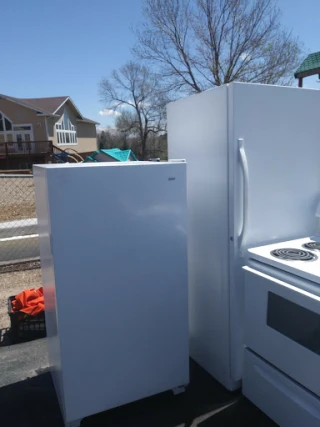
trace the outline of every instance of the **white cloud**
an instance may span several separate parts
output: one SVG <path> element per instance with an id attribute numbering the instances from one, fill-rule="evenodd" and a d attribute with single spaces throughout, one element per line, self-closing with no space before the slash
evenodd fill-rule
<path id="1" fill-rule="evenodd" d="M 104 109 L 100 111 L 99 110 L 99 115 L 103 116 L 107 115 L 105 116 L 116 116 L 120 115 L 120 112 L 116 111 L 112 109 Z"/>
<path id="2" fill-rule="evenodd" d="M 251 59 L 251 55 L 246 53 L 242 53 L 240 56 L 241 60 L 246 61 L 244 60 L 249 60 Z"/>

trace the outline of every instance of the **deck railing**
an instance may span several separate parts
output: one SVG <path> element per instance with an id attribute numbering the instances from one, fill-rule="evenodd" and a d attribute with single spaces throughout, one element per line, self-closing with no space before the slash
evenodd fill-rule
<path id="1" fill-rule="evenodd" d="M 23 141 L 19 142 L 0 142 L 0 158 L 17 157 L 21 156 L 44 155 L 51 155 L 53 151 L 53 146 L 52 141 Z"/>
<path id="2" fill-rule="evenodd" d="M 0 142 L 0 170 L 21 169 L 31 169 L 33 164 L 69 162 L 79 162 L 83 161 L 83 157 L 78 152 L 72 148 L 65 148 L 63 149 L 54 145 L 51 141 L 24 141 L 20 142 Z"/>

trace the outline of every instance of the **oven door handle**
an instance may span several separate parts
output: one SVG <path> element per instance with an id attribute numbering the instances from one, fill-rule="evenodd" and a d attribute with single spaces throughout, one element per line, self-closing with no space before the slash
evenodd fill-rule
<path id="1" fill-rule="evenodd" d="M 239 236 L 239 248 L 243 251 L 245 248 L 245 239 L 248 221 L 248 210 L 249 198 L 248 194 L 249 180 L 249 171 L 247 158 L 244 146 L 244 138 L 239 138 L 238 140 L 239 158 L 243 176 L 243 216 L 242 227 Z"/>

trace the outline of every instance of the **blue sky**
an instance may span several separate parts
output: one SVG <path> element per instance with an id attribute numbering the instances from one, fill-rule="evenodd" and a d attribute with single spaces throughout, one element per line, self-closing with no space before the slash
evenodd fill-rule
<path id="1" fill-rule="evenodd" d="M 101 123 L 101 126 L 112 125 L 113 118 L 99 115 L 99 111 L 103 109 L 103 105 L 99 102 L 98 83 L 102 77 L 107 77 L 113 69 L 120 66 L 131 57 L 130 49 L 134 41 L 134 36 L 130 28 L 141 22 L 141 0 L 56 0 L 52 2 L 45 0 L 12 0 L 1 3 L 1 20 L 0 93 L 23 98 L 69 95 L 84 115 Z M 320 50 L 320 43 L 318 39 L 319 29 L 320 3 L 313 0 L 304 0 L 303 4 L 292 0 L 277 0 L 283 12 L 283 23 L 297 35 L 304 44 L 307 53 Z M 304 80 L 304 86 L 320 88 L 316 76 Z"/>

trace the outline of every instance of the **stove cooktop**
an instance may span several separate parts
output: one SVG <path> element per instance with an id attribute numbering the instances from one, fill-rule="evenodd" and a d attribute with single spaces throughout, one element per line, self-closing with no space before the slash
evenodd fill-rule
<path id="1" fill-rule="evenodd" d="M 277 243 L 254 248 L 248 250 L 250 258 L 294 274 L 320 284 L 320 244 L 308 238 L 307 238 Z"/>
<path id="2" fill-rule="evenodd" d="M 309 242 L 308 242 L 302 245 L 305 249 L 313 251 L 320 252 L 320 244 L 319 242 L 311 241 Z"/>
<path id="3" fill-rule="evenodd" d="M 279 249 L 275 249 L 271 251 L 271 255 L 277 258 L 277 259 L 289 261 L 313 261 L 319 258 L 316 255 L 309 251 L 301 249 L 293 248 L 281 248 Z"/>

